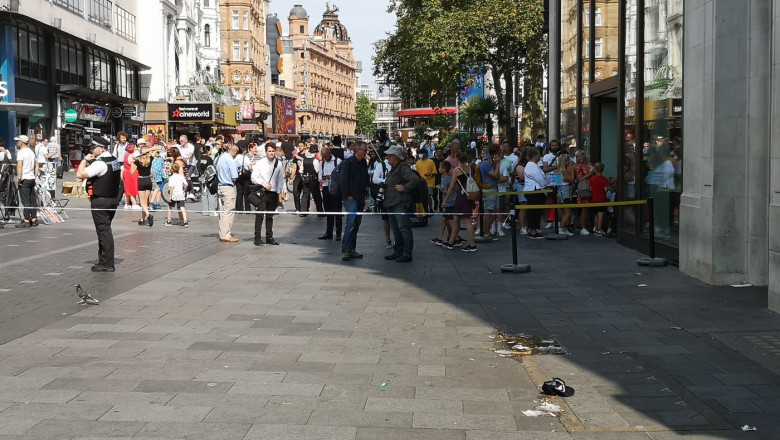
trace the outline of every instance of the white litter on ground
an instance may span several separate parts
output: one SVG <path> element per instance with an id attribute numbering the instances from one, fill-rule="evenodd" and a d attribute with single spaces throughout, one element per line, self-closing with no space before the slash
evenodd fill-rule
<path id="1" fill-rule="evenodd" d="M 752 284 L 734 284 L 730 286 L 736 288 L 752 287 Z"/>
<path id="2" fill-rule="evenodd" d="M 495 350 L 495 353 L 498 355 L 510 355 L 514 354 L 514 352 L 510 350 Z"/>
<path id="3" fill-rule="evenodd" d="M 534 410 L 527 410 L 522 412 L 525 416 L 532 417 L 537 417 L 541 416 L 546 415 L 546 413 L 542 411 Z"/>
<path id="4" fill-rule="evenodd" d="M 755 426 L 744 425 L 741 429 L 744 431 L 755 431 L 757 430 Z"/>
<path id="5" fill-rule="evenodd" d="M 561 406 L 553 404 L 549 402 L 544 402 L 537 406 L 535 410 L 527 410 L 522 412 L 525 416 L 532 417 L 537 417 L 547 415 L 554 417 L 557 417 L 557 413 L 561 412 Z"/>
<path id="6" fill-rule="evenodd" d="M 530 350 L 533 348 L 524 346 L 522 344 L 519 344 L 512 346 L 513 351 L 514 350 L 523 351 Z"/>
<path id="7" fill-rule="evenodd" d="M 537 406 L 537 409 L 542 411 L 546 411 L 550 412 L 557 413 L 561 411 L 561 407 L 557 405 L 553 404 L 549 402 L 543 402 L 541 405 Z"/>

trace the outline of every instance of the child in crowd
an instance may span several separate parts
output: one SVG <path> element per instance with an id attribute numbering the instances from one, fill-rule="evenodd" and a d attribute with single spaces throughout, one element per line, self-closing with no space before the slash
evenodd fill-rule
<path id="1" fill-rule="evenodd" d="M 169 191 L 169 200 L 167 220 L 163 226 L 172 226 L 171 218 L 173 209 L 179 209 L 179 217 L 185 228 L 189 227 L 185 208 L 186 192 L 188 185 L 184 173 L 184 169 L 178 162 L 174 162 L 171 167 L 171 175 L 168 181 Z"/>
<path id="2" fill-rule="evenodd" d="M 592 195 L 591 202 L 596 203 L 603 203 L 608 201 L 607 194 L 607 190 L 609 187 L 609 181 L 603 176 L 604 164 L 599 162 L 594 165 L 594 175 L 589 179 L 589 183 Z M 604 220 L 605 207 L 595 207 L 595 227 L 594 234 L 598 236 L 603 236 L 604 232 L 602 228 Z"/>
<path id="3" fill-rule="evenodd" d="M 605 234 L 606 237 L 615 237 L 615 224 L 614 207 L 611 206 L 607 208 L 607 218 Z M 609 188 L 607 191 L 607 198 L 609 202 L 614 202 L 616 193 L 616 179 L 613 177 L 609 177 Z"/>
<path id="4" fill-rule="evenodd" d="M 440 196 L 443 215 L 438 235 L 436 238 L 430 240 L 433 244 L 441 246 L 443 237 L 451 237 L 451 222 L 454 218 L 453 215 L 455 208 L 456 198 L 456 194 L 453 192 L 448 200 L 443 200 L 448 188 L 450 187 L 452 180 L 451 171 L 452 167 L 450 163 L 446 161 L 442 161 L 439 165 L 438 171 L 441 176 L 441 183 L 435 187 L 441 194 Z M 459 236 L 455 242 L 461 242 L 462 240 Z"/>

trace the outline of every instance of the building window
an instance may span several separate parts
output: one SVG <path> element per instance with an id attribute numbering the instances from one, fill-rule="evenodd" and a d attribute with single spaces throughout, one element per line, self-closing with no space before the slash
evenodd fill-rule
<path id="1" fill-rule="evenodd" d="M 249 12 L 243 12 L 243 30 L 249 30 Z"/>
<path id="2" fill-rule="evenodd" d="M 238 30 L 240 29 L 239 20 L 239 12 L 237 11 L 232 11 L 232 30 Z"/>
<path id="3" fill-rule="evenodd" d="M 603 39 L 601 38 L 597 38 L 595 39 L 594 50 L 594 57 L 597 58 L 602 58 L 603 56 Z"/>
<path id="4" fill-rule="evenodd" d="M 245 91 L 245 95 L 244 100 L 247 101 L 251 101 L 251 89 L 247 88 Z"/>
<path id="5" fill-rule="evenodd" d="M 83 15 L 83 4 L 82 0 L 53 0 L 53 3 L 70 11 L 79 15 Z"/>
<path id="6" fill-rule="evenodd" d="M 55 42 L 54 49 L 54 65 L 56 78 L 56 82 L 60 84 L 68 84 L 86 86 L 86 78 L 84 72 L 84 52 L 81 46 L 71 39 L 63 39 Z"/>
<path id="7" fill-rule="evenodd" d="M 299 33 L 303 34 L 305 32 L 305 28 L 302 24 L 300 27 L 300 29 Z"/>
<path id="8" fill-rule="evenodd" d="M 250 53 L 249 42 L 244 41 L 244 61 L 250 61 Z"/>
<path id="9" fill-rule="evenodd" d="M 37 28 L 19 23 L 17 30 L 17 43 L 14 47 L 15 51 L 16 65 L 16 74 L 20 77 L 48 82 L 47 45 L 42 34 Z"/>
<path id="10" fill-rule="evenodd" d="M 208 6 L 209 8 L 209 0 L 203 0 L 203 6 L 207 8 Z"/>
<path id="11" fill-rule="evenodd" d="M 114 30 L 117 35 L 126 39 L 132 42 L 136 42 L 136 17 L 126 10 L 116 5 L 115 10 L 115 17 Z"/>
<path id="12" fill-rule="evenodd" d="M 107 53 L 100 50 L 89 48 L 88 51 L 88 86 L 95 90 L 107 93 L 111 93 L 111 64 Z"/>
<path id="13" fill-rule="evenodd" d="M 109 0 L 89 0 L 89 4 L 88 19 L 103 26 L 110 28 L 111 26 L 112 2 Z"/>
<path id="14" fill-rule="evenodd" d="M 241 61 L 240 46 L 240 42 L 238 41 L 233 41 L 233 61 Z"/>
<path id="15" fill-rule="evenodd" d="M 204 27 L 204 47 L 210 47 L 210 39 L 211 37 L 210 26 L 211 25 L 207 24 Z"/>
<path id="16" fill-rule="evenodd" d="M 129 99 L 136 99 L 136 90 L 137 72 L 133 66 L 129 65 L 125 60 L 117 59 L 116 62 L 116 94 Z"/>

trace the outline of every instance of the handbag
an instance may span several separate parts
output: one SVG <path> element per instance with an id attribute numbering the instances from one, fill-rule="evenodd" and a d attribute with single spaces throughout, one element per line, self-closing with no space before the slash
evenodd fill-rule
<path id="1" fill-rule="evenodd" d="M 592 192 L 588 180 L 581 180 L 577 185 L 577 197 L 580 199 L 588 199 L 592 198 Z"/>

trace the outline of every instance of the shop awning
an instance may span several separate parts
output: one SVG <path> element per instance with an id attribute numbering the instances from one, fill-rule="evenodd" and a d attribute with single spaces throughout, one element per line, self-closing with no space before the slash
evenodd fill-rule
<path id="1" fill-rule="evenodd" d="M 34 111 L 42 108 L 42 104 L 18 103 L 14 103 L 0 102 L 0 112 L 16 112 L 22 116 L 33 116 Z"/>
<path id="2" fill-rule="evenodd" d="M 109 103 L 113 102 L 121 104 L 136 104 L 138 101 L 120 96 L 77 85 L 65 85 L 62 84 L 58 85 L 58 92 L 81 98 L 87 98 L 98 101 L 102 103 Z"/>
<path id="3" fill-rule="evenodd" d="M 457 108 L 453 107 L 445 107 L 443 108 L 423 108 L 407 109 L 398 111 L 396 115 L 399 117 L 423 117 L 436 116 L 446 114 L 457 114 Z"/>

